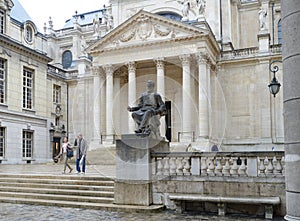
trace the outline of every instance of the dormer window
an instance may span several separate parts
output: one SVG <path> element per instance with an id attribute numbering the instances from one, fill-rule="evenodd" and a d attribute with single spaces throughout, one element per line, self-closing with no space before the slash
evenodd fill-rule
<path id="1" fill-rule="evenodd" d="M 25 39 L 27 43 L 31 44 L 33 41 L 33 29 L 30 24 L 27 24 L 25 27 Z"/>
<path id="2" fill-rule="evenodd" d="M 27 44 L 33 44 L 35 38 L 34 38 L 37 33 L 37 30 L 35 24 L 31 21 L 26 21 L 24 24 L 24 33 L 23 35 L 24 39 Z"/>
<path id="3" fill-rule="evenodd" d="M 5 28 L 5 11 L 1 9 L 0 10 L 0 34 L 4 34 Z"/>
<path id="4" fill-rule="evenodd" d="M 25 32 L 25 38 L 28 43 L 32 43 L 33 39 L 33 30 L 31 26 L 30 25 L 26 25 Z"/>

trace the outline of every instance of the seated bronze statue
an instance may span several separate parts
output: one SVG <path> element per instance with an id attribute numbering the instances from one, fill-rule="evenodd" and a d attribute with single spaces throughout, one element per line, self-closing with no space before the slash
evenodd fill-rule
<path id="1" fill-rule="evenodd" d="M 147 80 L 147 91 L 143 93 L 139 99 L 138 105 L 135 107 L 129 107 L 126 109 L 132 113 L 132 117 L 137 124 L 137 128 L 134 132 L 138 135 L 144 135 L 146 136 L 152 133 L 154 137 L 159 138 L 160 136 L 159 129 L 160 123 L 159 119 L 166 114 L 166 110 L 165 105 L 160 95 L 154 91 L 155 83 L 151 80 Z"/>

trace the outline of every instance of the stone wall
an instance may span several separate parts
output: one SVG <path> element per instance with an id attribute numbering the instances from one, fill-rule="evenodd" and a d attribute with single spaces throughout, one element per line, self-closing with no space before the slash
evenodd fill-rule
<path id="1" fill-rule="evenodd" d="M 225 178 L 215 179 L 208 179 L 200 178 L 195 176 L 187 179 L 170 178 L 156 181 L 152 183 L 153 198 L 154 204 L 163 204 L 170 209 L 174 209 L 174 203 L 168 199 L 168 194 L 173 193 L 203 194 L 218 196 L 237 196 L 241 197 L 254 196 L 279 196 L 281 201 L 280 205 L 274 207 L 274 216 L 282 216 L 286 213 L 285 187 L 284 178 L 279 178 L 267 179 L 263 178 L 241 179 L 229 179 Z M 227 213 L 233 213 L 263 215 L 264 211 L 261 205 L 239 205 L 229 204 L 227 207 Z M 198 202 L 191 202 L 187 204 L 187 210 L 196 211 L 217 212 L 216 205 L 209 203 L 205 205 Z"/>

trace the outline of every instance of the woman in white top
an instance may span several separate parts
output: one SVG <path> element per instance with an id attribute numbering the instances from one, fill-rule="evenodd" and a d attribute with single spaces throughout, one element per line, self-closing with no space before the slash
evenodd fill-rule
<path id="1" fill-rule="evenodd" d="M 65 137 L 63 141 L 59 155 L 55 158 L 57 158 L 61 156 L 63 156 L 64 168 L 63 172 L 61 173 L 65 174 L 66 170 L 66 167 L 70 168 L 69 169 L 69 173 L 71 173 L 73 169 L 69 164 L 68 162 L 71 157 L 68 157 L 67 154 L 67 149 L 71 150 L 69 151 L 73 151 L 73 150 L 70 143 L 68 141 L 68 137 Z"/>

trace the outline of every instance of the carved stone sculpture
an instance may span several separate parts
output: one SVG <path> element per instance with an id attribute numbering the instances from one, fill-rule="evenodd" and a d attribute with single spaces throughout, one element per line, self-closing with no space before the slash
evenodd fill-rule
<path id="1" fill-rule="evenodd" d="M 137 128 L 135 131 L 136 135 L 147 136 L 151 135 L 155 138 L 160 138 L 159 125 L 160 127 L 160 117 L 166 115 L 166 110 L 165 105 L 161 97 L 158 93 L 154 92 L 155 83 L 150 79 L 147 83 L 147 91 L 140 96 L 138 105 L 135 107 L 128 107 L 127 110 L 134 113 L 131 114 L 133 119 L 137 124 Z"/>

